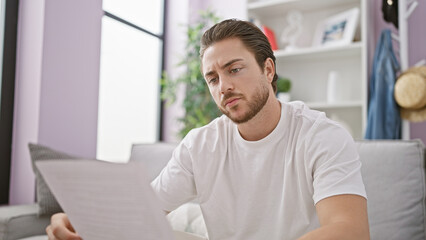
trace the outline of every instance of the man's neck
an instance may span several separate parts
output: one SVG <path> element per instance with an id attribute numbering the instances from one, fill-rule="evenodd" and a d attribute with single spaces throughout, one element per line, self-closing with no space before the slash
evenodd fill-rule
<path id="1" fill-rule="evenodd" d="M 238 124 L 238 129 L 241 135 L 245 140 L 250 141 L 257 141 L 262 139 L 269 135 L 275 128 L 278 124 L 281 116 L 281 104 L 274 95 L 270 96 L 265 105 L 259 113 L 246 123 Z"/>

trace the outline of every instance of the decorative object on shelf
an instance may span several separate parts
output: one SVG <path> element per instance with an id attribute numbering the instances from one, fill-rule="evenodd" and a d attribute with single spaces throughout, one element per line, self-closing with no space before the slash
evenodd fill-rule
<path id="1" fill-rule="evenodd" d="M 426 121 L 426 66 L 421 66 L 415 67 L 409 69 L 400 75 L 398 78 L 394 88 L 394 93 L 395 99 L 399 106 L 401 107 L 400 112 L 402 118 L 413 122 L 417 122 Z"/>
<path id="2" fill-rule="evenodd" d="M 277 98 L 283 102 L 288 102 L 290 101 L 290 97 L 291 83 L 290 79 L 286 78 L 278 77 L 277 82 Z"/>
<path id="3" fill-rule="evenodd" d="M 218 22 L 219 18 L 210 10 L 200 12 L 200 20 L 193 24 L 188 25 L 186 29 L 187 38 L 185 54 L 177 65 L 187 67 L 185 71 L 175 79 L 171 79 L 164 71 L 161 81 L 162 90 L 161 93 L 161 98 L 167 101 L 167 104 L 172 104 L 176 99 L 177 93 L 180 86 L 185 86 L 185 96 L 182 104 L 185 111 L 185 115 L 177 120 L 184 125 L 179 132 L 179 136 L 183 138 L 191 129 L 205 125 L 220 115 L 218 108 L 210 94 L 208 87 L 200 70 L 201 69 L 199 57 L 200 43 L 201 37 L 205 29 Z"/>
<path id="4" fill-rule="evenodd" d="M 359 8 L 354 8 L 330 17 L 320 22 L 317 26 L 313 40 L 312 46 L 338 46 L 350 44 L 353 40 L 354 37 L 359 15 Z"/>
<path id="5" fill-rule="evenodd" d="M 297 49 L 296 43 L 302 32 L 303 28 L 303 16 L 301 12 L 294 10 L 293 10 L 288 13 L 286 18 L 287 22 L 287 26 L 284 29 L 280 39 L 282 46 L 286 51 L 290 51 L 296 49 Z"/>
<path id="6" fill-rule="evenodd" d="M 263 31 L 262 29 L 262 25 L 259 19 L 255 18 L 250 18 L 249 21 L 255 25 L 260 29 Z"/>
<path id="7" fill-rule="evenodd" d="M 327 102 L 330 103 L 334 103 L 338 101 L 338 85 L 337 87 L 339 75 L 337 71 L 330 71 L 329 74 L 327 84 Z"/>
<path id="8" fill-rule="evenodd" d="M 278 46 L 276 40 L 274 31 L 270 28 L 265 25 L 263 25 L 262 24 L 261 29 L 268 39 L 271 46 L 272 50 L 278 50 Z"/>

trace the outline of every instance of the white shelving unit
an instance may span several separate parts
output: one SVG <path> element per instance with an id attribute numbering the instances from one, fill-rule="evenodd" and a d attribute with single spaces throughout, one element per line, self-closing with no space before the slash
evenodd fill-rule
<path id="1" fill-rule="evenodd" d="M 292 79 L 291 100 L 303 100 L 311 108 L 325 112 L 327 116 L 340 122 L 350 131 L 354 138 L 359 139 L 363 138 L 366 126 L 367 112 L 367 43 L 366 39 L 367 27 L 366 0 L 248 0 L 247 5 L 248 17 L 257 19 L 263 24 L 274 30 L 277 41 L 280 48 L 280 37 L 287 23 L 286 18 L 289 11 L 296 10 L 303 14 L 303 30 L 297 42 L 297 49 L 292 50 L 280 49 L 275 51 L 277 70 L 278 75 Z M 348 45 L 329 47 L 312 47 L 312 42 L 317 24 L 324 19 L 355 7 L 359 8 L 360 12 L 354 42 Z M 328 76 L 331 71 L 337 72 L 339 77 L 337 81 L 338 96 L 336 102 L 327 102 L 327 86 Z"/>

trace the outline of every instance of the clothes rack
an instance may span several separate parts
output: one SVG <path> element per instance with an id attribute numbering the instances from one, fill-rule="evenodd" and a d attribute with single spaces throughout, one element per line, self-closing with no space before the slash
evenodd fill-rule
<path id="1" fill-rule="evenodd" d="M 409 48 L 408 47 L 408 20 L 410 16 L 418 6 L 418 0 L 399 0 L 398 7 L 398 13 L 399 35 L 394 37 L 394 39 L 398 40 L 399 44 L 399 51 L 401 71 L 402 72 L 408 69 L 409 65 L 408 52 Z M 402 120 L 402 139 L 406 140 L 410 139 L 410 123 L 406 120 Z M 416 65 L 423 63 L 423 60 Z"/>

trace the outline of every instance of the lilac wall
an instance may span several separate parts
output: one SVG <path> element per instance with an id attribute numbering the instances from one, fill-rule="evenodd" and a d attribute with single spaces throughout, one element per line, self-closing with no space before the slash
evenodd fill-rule
<path id="1" fill-rule="evenodd" d="M 426 2 L 425 0 L 418 0 L 419 4 L 417 8 L 413 13 L 410 18 L 408 23 L 409 41 L 409 62 L 410 66 L 414 65 L 421 60 L 426 58 Z M 416 138 L 420 138 L 426 145 L 426 121 L 421 123 L 410 123 L 410 135 L 412 139 Z"/>
<path id="2" fill-rule="evenodd" d="M 10 187 L 10 204 L 19 204 L 32 202 L 34 198 L 34 177 L 29 158 L 28 151 L 24 151 L 28 141 L 36 142 L 38 138 L 39 112 L 41 77 L 43 34 L 44 12 L 44 0 L 25 0 L 20 2 L 19 13 L 17 45 L 16 72 L 14 124 L 13 134 L 11 172 Z"/>
<path id="3" fill-rule="evenodd" d="M 96 157 L 98 88 L 99 76 L 101 23 L 103 13 L 101 0 L 46 0 L 45 9 L 42 78 L 40 108 L 39 143 L 58 149 L 88 157 Z"/>
<path id="4" fill-rule="evenodd" d="M 16 85 L 15 92 L 15 109 L 12 154 L 10 197 L 9 204 L 21 204 L 34 202 L 34 176 L 32 172 L 30 159 L 27 147 L 28 142 L 36 142 L 76 155 L 93 158 L 96 156 L 98 87 L 100 54 L 101 18 L 103 14 L 101 0 L 20 0 L 18 32 Z"/>
<path id="5" fill-rule="evenodd" d="M 408 20 L 409 61 L 409 66 L 412 66 L 421 60 L 426 58 L 426 46 L 425 42 L 426 38 L 426 0 L 418 0 L 419 4 L 418 6 Z M 374 25 L 369 25 L 373 27 L 370 31 L 369 48 L 369 63 L 371 63 L 371 59 L 373 58 L 375 46 L 379 38 L 381 31 L 385 28 L 390 28 L 393 32 L 398 33 L 397 29 L 391 24 L 384 21 L 381 10 L 382 0 L 376 0 L 372 1 L 369 1 L 370 15 L 369 21 L 374 21 Z M 410 123 L 410 139 L 420 138 L 426 144 L 426 121 L 421 123 Z M 395 44 L 395 49 L 398 49 L 398 44 Z"/>

